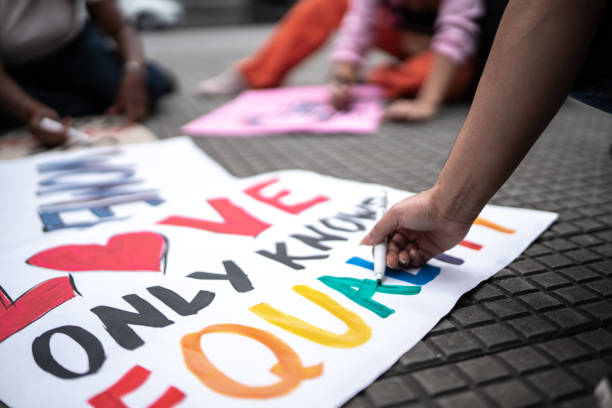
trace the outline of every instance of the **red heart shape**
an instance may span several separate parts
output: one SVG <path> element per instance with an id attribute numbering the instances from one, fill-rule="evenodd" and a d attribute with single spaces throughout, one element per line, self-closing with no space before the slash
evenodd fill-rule
<path id="1" fill-rule="evenodd" d="M 168 248 L 167 240 L 163 235 L 152 232 L 134 232 L 112 236 L 106 245 L 91 244 L 87 245 L 67 245 L 51 248 L 38 253 L 29 258 L 26 262 L 33 265 L 56 270 L 76 272 L 77 271 L 162 271 L 162 262 L 165 270 L 165 260 Z"/>

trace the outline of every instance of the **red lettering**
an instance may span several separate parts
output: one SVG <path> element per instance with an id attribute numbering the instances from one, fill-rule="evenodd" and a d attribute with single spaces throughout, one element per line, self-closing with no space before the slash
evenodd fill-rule
<path id="1" fill-rule="evenodd" d="M 244 190 L 244 193 L 259 201 L 267 204 L 294 215 L 296 215 L 309 208 L 315 205 L 329 200 L 329 198 L 323 195 L 319 195 L 307 201 L 291 205 L 283 204 L 280 199 L 290 194 L 290 191 L 285 189 L 279 192 L 274 197 L 264 197 L 261 192 L 264 188 L 279 181 L 278 177 L 271 179 L 254 185 Z"/>
<path id="2" fill-rule="evenodd" d="M 483 246 L 482 245 L 471 241 L 465 240 L 464 240 L 459 243 L 460 246 L 466 247 L 470 249 L 477 250 L 477 251 L 481 250 Z"/>
<path id="3" fill-rule="evenodd" d="M 171 216 L 158 222 L 158 224 L 171 225 L 200 229 L 220 233 L 250 236 L 255 237 L 262 232 L 271 226 L 271 224 L 266 223 L 256 218 L 240 207 L 236 206 L 228 198 L 211 199 L 206 201 L 223 217 L 224 222 L 218 222 L 187 217 L 179 216 Z"/>
<path id="4" fill-rule="evenodd" d="M 75 296 L 69 277 L 66 276 L 52 279 L 45 281 L 29 290 L 13 302 L 0 286 L 0 342 L 22 329 L 54 308 L 69 300 Z"/>
<path id="5" fill-rule="evenodd" d="M 102 392 L 88 400 L 89 404 L 97 408 L 128 408 L 121 399 L 125 395 L 134 391 L 144 383 L 151 373 L 149 370 L 138 365 L 136 365 L 131 369 L 114 384 Z M 153 404 L 149 405 L 149 408 L 165 408 L 174 406 L 184 398 L 185 394 L 175 387 L 171 385 L 162 396 L 156 400 Z"/>

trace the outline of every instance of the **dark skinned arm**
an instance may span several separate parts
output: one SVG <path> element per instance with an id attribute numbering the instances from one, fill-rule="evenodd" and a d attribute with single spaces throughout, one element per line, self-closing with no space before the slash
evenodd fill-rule
<path id="1" fill-rule="evenodd" d="M 132 26 L 123 16 L 115 0 L 103 0 L 94 2 L 88 4 L 89 13 L 93 21 L 114 40 L 124 63 L 124 71 L 115 102 L 108 110 L 109 113 L 124 112 L 130 121 L 141 121 L 146 116 L 148 108 L 148 98 L 146 84 L 146 73 L 143 47 L 138 34 Z"/>
<path id="2" fill-rule="evenodd" d="M 5 70 L 0 62 L 0 106 L 10 114 L 27 125 L 31 133 L 43 144 L 50 147 L 62 144 L 67 140 L 66 129 L 60 132 L 54 132 L 45 130 L 40 128 L 39 124 L 42 118 L 46 117 L 60 121 L 62 121 L 56 111 L 31 97 L 15 82 Z M 64 124 L 68 124 L 70 119 L 63 119 Z"/>
<path id="3" fill-rule="evenodd" d="M 562 105 L 575 80 L 600 21 L 606 4 L 605 0 L 580 1 L 576 0 L 512 0 L 504 14 L 471 108 L 450 155 L 433 188 L 404 200 L 393 206 L 361 242 L 371 246 L 389 237 L 387 260 L 389 266 L 420 266 L 434 256 L 452 247 L 461 241 L 484 206 L 512 173 Z"/>

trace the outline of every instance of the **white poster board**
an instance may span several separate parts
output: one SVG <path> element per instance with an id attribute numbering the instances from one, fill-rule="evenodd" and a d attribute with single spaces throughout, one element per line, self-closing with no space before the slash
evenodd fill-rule
<path id="1" fill-rule="evenodd" d="M 86 228 L 101 223 L 121 220 L 174 199 L 181 200 L 199 194 L 207 184 L 222 182 L 231 177 L 228 172 L 207 156 L 187 136 L 148 143 L 110 147 L 104 147 L 68 152 L 53 152 L 7 161 L 0 161 L 0 188 L 4 194 L 0 204 L 0 225 L 11 228 L 11 232 L 0 235 L 0 251 L 15 248 L 40 238 Z"/>
<path id="2" fill-rule="evenodd" d="M 199 197 L 158 206 L 123 222 L 103 223 L 88 229 L 32 241 L 0 256 L 4 268 L 0 278 L 4 308 L 0 313 L 0 374 L 3 378 L 0 399 L 10 406 L 36 407 L 41 406 L 148 406 L 156 402 L 161 406 L 198 407 L 202 406 L 303 407 L 338 406 L 366 387 L 423 337 L 451 309 L 460 296 L 507 265 L 556 219 L 556 213 L 488 206 L 466 238 L 466 243 L 450 250 L 442 260 L 435 259 L 419 270 L 389 271 L 382 287 L 374 287 L 370 249 L 357 244 L 374 223 L 370 199 L 382 186 L 347 181 L 303 171 L 282 171 L 249 178 L 208 185 Z M 387 188 L 391 204 L 410 194 Z"/>

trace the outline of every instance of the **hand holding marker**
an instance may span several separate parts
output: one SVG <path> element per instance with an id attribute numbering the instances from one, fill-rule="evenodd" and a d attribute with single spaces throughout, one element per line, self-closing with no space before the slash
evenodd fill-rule
<path id="1" fill-rule="evenodd" d="M 385 274 L 386 264 L 387 240 L 386 237 L 382 242 L 374 246 L 374 271 L 378 287 L 381 284 Z M 387 210 L 387 195 L 386 191 L 382 190 L 379 196 L 375 198 L 376 210 L 376 222 L 379 222 L 385 214 Z"/>
<path id="2" fill-rule="evenodd" d="M 91 137 L 86 134 L 71 127 L 67 127 L 66 134 L 68 137 L 68 142 L 77 144 L 88 145 L 94 142 L 94 138 Z M 45 117 L 40 121 L 39 126 L 43 129 L 50 132 L 64 132 L 65 125 L 61 123 L 47 117 Z"/>

